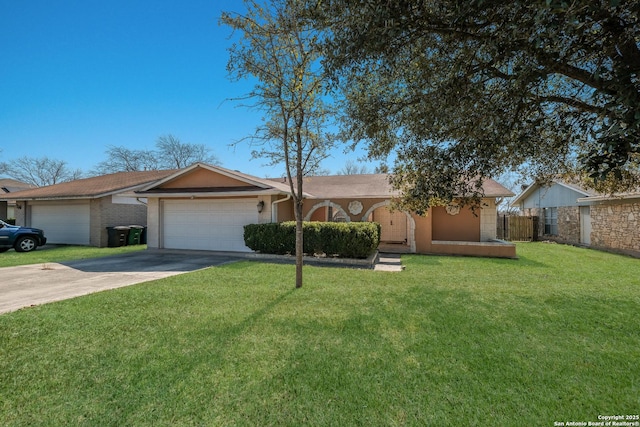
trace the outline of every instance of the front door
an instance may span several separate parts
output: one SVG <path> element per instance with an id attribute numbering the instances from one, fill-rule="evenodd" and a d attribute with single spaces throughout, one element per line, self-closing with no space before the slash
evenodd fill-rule
<path id="1" fill-rule="evenodd" d="M 381 225 L 381 242 L 394 243 L 407 243 L 407 217 L 405 213 L 397 210 L 392 212 L 386 207 L 375 209 L 373 220 Z"/>
<path id="2" fill-rule="evenodd" d="M 590 245 L 591 227 L 590 210 L 590 206 L 580 206 L 580 244 Z"/>

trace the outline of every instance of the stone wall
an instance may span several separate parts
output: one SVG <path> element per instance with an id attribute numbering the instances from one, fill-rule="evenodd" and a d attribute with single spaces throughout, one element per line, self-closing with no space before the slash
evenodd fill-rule
<path id="1" fill-rule="evenodd" d="M 557 207 L 558 235 L 552 235 L 544 234 L 545 230 L 545 211 L 541 208 L 529 208 L 525 210 L 525 216 L 538 216 L 538 231 L 537 240 L 549 240 L 576 245 L 580 244 L 580 208 L 576 206 L 569 207 Z"/>
<path id="2" fill-rule="evenodd" d="M 634 201 L 635 202 L 615 203 L 595 205 L 591 207 L 591 246 L 600 248 L 609 249 L 634 254 L 640 254 L 640 202 Z"/>
<path id="3" fill-rule="evenodd" d="M 573 206 L 569 207 L 557 207 L 558 219 L 558 233 L 557 240 L 563 242 L 576 245 L 580 245 L 580 208 L 577 206 Z"/>

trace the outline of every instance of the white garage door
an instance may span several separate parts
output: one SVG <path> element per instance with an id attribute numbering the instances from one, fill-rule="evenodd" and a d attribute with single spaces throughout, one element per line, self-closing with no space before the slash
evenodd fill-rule
<path id="1" fill-rule="evenodd" d="M 200 200 L 178 201 L 164 200 L 163 205 L 163 248 L 180 249 L 235 251 L 251 251 L 244 243 L 244 225 L 258 223 L 257 199 L 227 199 L 223 200 Z"/>
<path id="2" fill-rule="evenodd" d="M 31 205 L 31 220 L 30 225 L 34 227 L 43 229 L 48 243 L 63 244 L 90 245 L 90 212 L 89 203 L 60 204 Z"/>

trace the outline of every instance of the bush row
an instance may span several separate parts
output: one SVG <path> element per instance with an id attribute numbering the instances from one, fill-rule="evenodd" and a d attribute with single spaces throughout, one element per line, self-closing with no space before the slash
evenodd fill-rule
<path id="1" fill-rule="evenodd" d="M 310 255 L 316 254 L 352 258 L 366 258 L 377 249 L 380 239 L 380 225 L 376 223 L 364 222 L 341 223 L 321 222 L 303 222 L 303 252 Z M 258 252 L 272 254 L 295 254 L 295 221 L 288 222 L 260 224 L 252 224 L 244 226 L 244 240 L 247 247 Z"/>

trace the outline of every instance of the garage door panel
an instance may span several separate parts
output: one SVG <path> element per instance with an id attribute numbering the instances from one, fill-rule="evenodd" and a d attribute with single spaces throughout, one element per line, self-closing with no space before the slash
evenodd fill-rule
<path id="1" fill-rule="evenodd" d="M 31 205 L 31 218 L 30 225 L 34 227 L 43 229 L 48 243 L 57 244 L 65 244 L 90 245 L 90 208 L 88 203 L 82 204 L 69 204 Z"/>
<path id="2" fill-rule="evenodd" d="M 215 250 L 232 251 L 251 251 L 244 244 L 243 234 L 245 225 L 258 222 L 258 214 L 256 208 L 257 199 L 234 199 L 232 200 L 207 200 L 173 201 L 168 200 L 163 202 L 163 247 L 175 249 Z"/>

